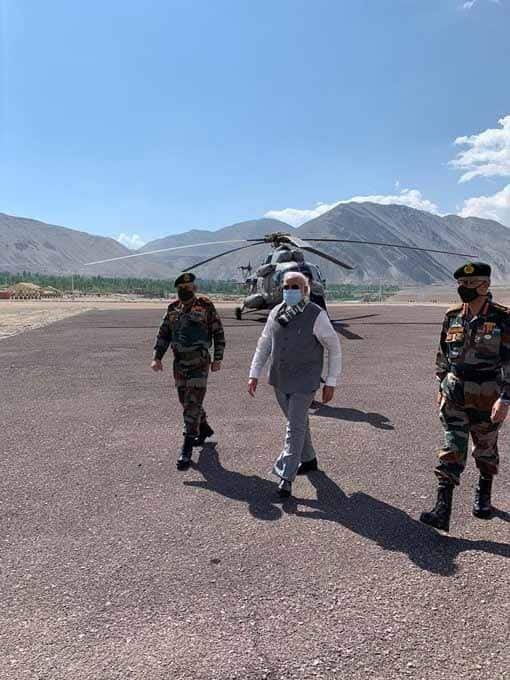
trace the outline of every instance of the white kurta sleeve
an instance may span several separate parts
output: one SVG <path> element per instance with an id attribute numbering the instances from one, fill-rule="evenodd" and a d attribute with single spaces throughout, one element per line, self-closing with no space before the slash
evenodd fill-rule
<path id="1" fill-rule="evenodd" d="M 249 377 L 259 379 L 272 350 L 272 337 L 274 320 L 273 319 L 273 314 L 271 313 L 268 318 L 257 344 L 256 350 L 253 357 L 250 369 Z"/>
<path id="2" fill-rule="evenodd" d="M 327 352 L 327 372 L 325 380 L 325 385 L 335 387 L 338 379 L 341 373 L 342 365 L 342 355 L 340 342 L 337 334 L 325 310 L 323 310 L 318 316 L 315 322 L 313 330 L 314 335 Z"/>

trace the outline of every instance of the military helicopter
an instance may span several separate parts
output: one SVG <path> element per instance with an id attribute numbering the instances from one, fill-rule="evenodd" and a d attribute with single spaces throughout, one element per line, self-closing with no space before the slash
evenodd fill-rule
<path id="1" fill-rule="evenodd" d="M 300 238 L 292 234 L 281 232 L 274 232 L 259 238 L 209 242 L 178 246 L 86 263 L 87 266 L 153 254 L 197 247 L 231 243 L 241 243 L 246 244 L 222 252 L 187 267 L 185 271 L 190 271 L 226 255 L 264 244 L 270 244 L 273 249 L 266 257 L 264 263 L 252 274 L 252 265 L 237 267 L 242 271 L 248 272 L 244 282 L 247 289 L 247 295 L 242 305 L 236 308 L 235 313 L 238 320 L 246 313 L 270 309 L 282 302 L 283 296 L 282 290 L 284 274 L 291 271 L 303 273 L 310 281 L 310 299 L 325 309 L 326 281 L 318 265 L 305 260 L 305 252 L 319 256 L 347 270 L 352 270 L 353 266 L 311 245 L 311 242 L 334 243 L 344 243 L 381 246 L 465 257 L 474 257 L 467 254 L 396 244 L 324 237 Z"/>
<path id="2" fill-rule="evenodd" d="M 264 262 L 256 271 L 254 276 L 251 275 L 251 266 L 245 281 L 248 293 L 242 305 L 235 310 L 236 318 L 241 321 L 243 313 L 270 309 L 283 301 L 283 278 L 286 272 L 295 271 L 302 273 L 309 279 L 311 300 L 326 310 L 326 281 L 318 265 L 306 261 L 304 253 L 308 252 L 321 257 L 347 270 L 353 270 L 352 266 L 330 254 L 312 246 L 309 242 L 351 243 L 400 248 L 468 257 L 463 254 L 417 247 L 375 242 L 358 241 L 325 237 L 299 238 L 289 233 L 275 232 L 258 239 L 246 239 L 248 245 L 229 250 L 201 261 L 187 268 L 188 271 L 208 263 L 225 255 L 268 242 L 274 249 L 268 254 Z M 243 270 L 248 268 L 238 267 Z"/>

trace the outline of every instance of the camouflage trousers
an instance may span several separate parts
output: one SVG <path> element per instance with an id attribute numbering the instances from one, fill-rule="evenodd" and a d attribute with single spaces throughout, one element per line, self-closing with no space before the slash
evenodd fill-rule
<path id="1" fill-rule="evenodd" d="M 434 471 L 439 478 L 445 478 L 458 485 L 460 481 L 460 477 L 465 468 L 467 458 L 469 434 L 472 440 L 472 452 L 476 465 L 483 475 L 495 475 L 498 471 L 499 459 L 497 442 L 499 429 L 501 425 L 493 423 L 490 418 L 491 411 L 482 411 L 460 405 L 444 395 L 440 407 L 440 418 L 444 431 L 444 445 L 438 452 L 439 463 Z"/>
<path id="2" fill-rule="evenodd" d="M 179 357 L 174 358 L 173 370 L 175 383 L 178 393 L 179 400 L 183 408 L 184 434 L 190 436 L 198 436 L 201 423 L 206 423 L 206 413 L 203 407 L 203 403 L 206 393 L 210 362 L 209 355 L 197 357 L 185 360 Z"/>

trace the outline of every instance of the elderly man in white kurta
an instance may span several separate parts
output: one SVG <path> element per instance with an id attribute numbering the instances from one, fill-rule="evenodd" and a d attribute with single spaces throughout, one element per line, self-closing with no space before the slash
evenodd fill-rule
<path id="1" fill-rule="evenodd" d="M 277 400 L 287 419 L 285 445 L 273 467 L 273 473 L 281 479 L 277 490 L 281 497 L 291 496 L 292 484 L 297 474 L 303 474 L 317 469 L 317 459 L 310 435 L 308 412 L 317 390 L 320 386 L 324 360 L 324 349 L 327 353 L 327 369 L 322 396 L 322 403 L 331 402 L 341 369 L 341 346 L 337 335 L 326 312 L 316 304 L 309 301 L 309 286 L 307 278 L 299 272 L 290 272 L 285 275 L 283 285 L 284 302 L 272 310 L 259 340 L 251 365 L 248 386 L 249 395 L 255 396 L 259 378 L 268 359 L 270 359 L 269 382 L 274 388 Z"/>

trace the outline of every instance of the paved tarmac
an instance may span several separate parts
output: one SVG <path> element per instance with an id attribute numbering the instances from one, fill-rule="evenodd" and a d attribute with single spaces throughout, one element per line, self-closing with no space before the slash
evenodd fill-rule
<path id="1" fill-rule="evenodd" d="M 502 471 L 495 484 L 496 518 L 480 521 L 469 514 L 476 476 L 472 460 L 456 495 L 451 535 L 445 537 L 419 524 L 415 518 L 435 501 L 434 450 L 440 444 L 440 428 L 435 410 L 434 354 L 443 310 L 433 307 L 348 306 L 331 308 L 343 344 L 345 371 L 332 406 L 320 408 L 312 418 L 312 431 L 322 470 L 294 484 L 295 500 L 278 501 L 269 468 L 282 443 L 284 422 L 269 386 L 262 384 L 254 401 L 246 393 L 247 370 L 262 324 L 257 319 L 234 321 L 231 308 L 223 313 L 228 345 L 223 370 L 212 376 L 206 403 L 217 443 L 196 451 L 194 468 L 182 474 L 174 468 L 182 429 L 168 358 L 164 374 L 153 374 L 149 368 L 154 333 L 161 314 L 153 310 L 92 312 L 0 342 L 0 678 L 8 680 L 255 680 L 442 678 L 509 678 L 510 475 L 508 425 L 501 436 Z"/>

